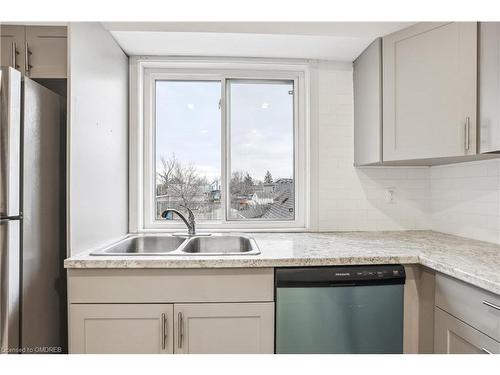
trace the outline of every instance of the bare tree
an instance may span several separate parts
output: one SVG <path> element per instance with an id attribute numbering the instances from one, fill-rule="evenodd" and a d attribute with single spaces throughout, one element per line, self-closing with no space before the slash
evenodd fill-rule
<path id="1" fill-rule="evenodd" d="M 158 173 L 158 177 L 159 181 L 157 185 L 157 194 L 160 195 L 168 194 L 169 187 L 172 179 L 172 174 L 177 164 L 177 160 L 174 152 L 168 160 L 163 155 L 161 158 L 162 170 Z"/>
<path id="2" fill-rule="evenodd" d="M 252 195 L 255 190 L 255 184 L 253 179 L 248 172 L 236 171 L 232 173 L 230 184 L 230 191 L 232 195 Z"/>
<path id="3" fill-rule="evenodd" d="M 239 171 L 236 171 L 232 173 L 230 184 L 230 189 L 231 195 L 239 195 L 243 194 L 243 173 Z"/>
<path id="4" fill-rule="evenodd" d="M 196 169 L 192 164 L 184 165 L 177 160 L 174 153 L 167 159 L 161 157 L 162 168 L 158 175 L 157 195 L 166 195 L 182 202 L 182 204 L 187 206 L 194 209 L 195 197 L 204 194 L 203 188 L 207 185 L 207 181 L 205 177 L 201 177 Z"/>
<path id="5" fill-rule="evenodd" d="M 203 194 L 203 187 L 207 185 L 207 181 L 205 177 L 200 177 L 195 167 L 191 165 L 184 166 L 177 162 L 173 171 L 171 188 L 173 195 L 179 197 L 184 205 L 191 208 L 193 207 L 195 197 Z"/>

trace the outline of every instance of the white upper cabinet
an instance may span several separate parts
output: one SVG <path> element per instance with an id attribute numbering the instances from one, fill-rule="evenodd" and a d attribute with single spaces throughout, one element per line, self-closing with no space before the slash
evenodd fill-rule
<path id="1" fill-rule="evenodd" d="M 11 25 L 0 25 L 0 66 L 10 66 L 24 73 L 24 50 L 25 30 L 25 26 Z"/>
<path id="2" fill-rule="evenodd" d="M 382 130 L 382 40 L 378 38 L 354 61 L 353 70 L 354 92 L 354 128 L 355 150 L 355 165 L 366 165 L 382 162 L 382 146 L 381 142 Z"/>
<path id="3" fill-rule="evenodd" d="M 26 75 L 32 78 L 66 78 L 67 74 L 67 27 L 37 26 L 30 26 L 26 28 L 26 50 L 28 54 L 26 71 Z"/>
<path id="4" fill-rule="evenodd" d="M 480 137 L 479 148 L 480 153 L 500 152 L 500 22 L 488 22 L 480 24 L 479 35 L 479 113 L 479 125 L 478 129 Z"/>
<path id="5" fill-rule="evenodd" d="M 454 22 L 450 23 L 420 23 L 383 38 L 383 162 L 408 160 L 457 157 L 476 154 L 476 101 L 477 45 L 477 24 L 472 22 Z"/>
<path id="6" fill-rule="evenodd" d="M 0 27 L 1 45 L 0 59 L 2 66 L 11 66 L 20 71 L 25 75 L 31 78 L 67 78 L 67 28 L 64 26 L 34 26 L 12 25 L 3 25 Z"/>

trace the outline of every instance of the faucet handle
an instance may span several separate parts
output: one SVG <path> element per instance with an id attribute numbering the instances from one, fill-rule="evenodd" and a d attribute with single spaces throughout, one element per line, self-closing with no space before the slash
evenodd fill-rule
<path id="1" fill-rule="evenodd" d="M 189 235 L 195 235 L 196 233 L 196 227 L 195 218 L 194 214 L 190 208 L 185 205 L 181 205 L 181 207 L 183 207 L 188 211 L 189 217 L 188 221 L 189 219 L 188 231 Z"/>

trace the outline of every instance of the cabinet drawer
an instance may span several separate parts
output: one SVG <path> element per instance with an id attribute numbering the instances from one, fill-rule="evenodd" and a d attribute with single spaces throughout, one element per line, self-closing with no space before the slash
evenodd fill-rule
<path id="1" fill-rule="evenodd" d="M 461 320 L 498 341 L 500 341 L 500 296 L 494 294 L 442 274 L 436 275 L 436 289 L 435 302 L 438 307 Z"/>
<path id="2" fill-rule="evenodd" d="M 435 310 L 435 354 L 496 354 L 500 353 L 500 343 L 496 341 L 465 323 L 440 309 L 436 307 Z"/>

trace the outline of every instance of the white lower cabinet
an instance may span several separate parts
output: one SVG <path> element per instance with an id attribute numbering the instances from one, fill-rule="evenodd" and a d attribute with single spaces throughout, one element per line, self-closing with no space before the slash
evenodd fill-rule
<path id="1" fill-rule="evenodd" d="M 70 353 L 82 353 L 105 354 L 112 353 L 121 354 L 134 353 L 138 354 L 173 353 L 173 304 L 71 304 L 70 309 Z"/>
<path id="2" fill-rule="evenodd" d="M 435 304 L 435 316 L 434 347 L 435 353 L 441 354 L 445 353 L 458 354 L 500 353 L 500 296 L 442 274 L 436 274 Z"/>
<path id="3" fill-rule="evenodd" d="M 175 334 L 174 353 L 205 354 L 272 354 L 274 350 L 274 303 L 206 303 L 202 304 L 175 304 L 174 309 Z"/>
<path id="4" fill-rule="evenodd" d="M 270 268 L 202 268 L 198 269 L 68 269 L 69 332 L 69 353 L 207 353 L 230 354 L 274 353 L 274 270 Z"/>
<path id="5" fill-rule="evenodd" d="M 139 354 L 150 353 L 173 354 L 171 353 L 224 354 L 237 353 L 242 354 L 265 353 L 274 353 L 274 302 L 266 303 L 205 303 L 181 304 L 70 304 L 70 353 L 135 353 Z"/>
<path id="6" fill-rule="evenodd" d="M 500 354 L 500 343 L 444 311 L 437 307 L 435 309 L 435 340 L 434 345 L 436 354 Z"/>

